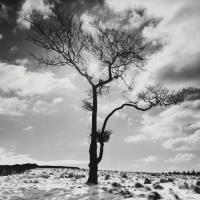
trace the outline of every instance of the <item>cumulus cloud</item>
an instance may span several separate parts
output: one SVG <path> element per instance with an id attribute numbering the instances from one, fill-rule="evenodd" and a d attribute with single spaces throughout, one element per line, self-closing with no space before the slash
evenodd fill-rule
<path id="1" fill-rule="evenodd" d="M 52 102 L 54 104 L 59 104 L 63 102 L 63 98 L 61 97 L 56 97 L 58 98 L 54 98 Z"/>
<path id="2" fill-rule="evenodd" d="M 34 113 L 38 114 L 42 114 L 42 113 L 44 114 L 48 114 L 53 112 L 53 108 L 55 107 L 52 107 L 52 104 L 42 100 L 39 100 L 35 102 L 32 109 Z"/>
<path id="3" fill-rule="evenodd" d="M 162 34 L 169 35 L 165 38 L 168 38 L 166 42 L 167 44 L 165 48 L 152 59 L 147 67 L 149 67 L 149 71 L 151 71 L 151 76 L 149 73 L 149 78 L 152 78 L 159 82 L 163 82 L 168 85 L 172 88 L 178 88 L 190 86 L 199 86 L 199 76 L 198 78 L 199 71 L 199 58 L 200 50 L 199 45 L 197 45 L 200 41 L 198 34 L 200 30 L 200 26 L 198 20 L 200 16 L 198 12 L 194 12 L 191 16 L 191 10 L 196 10 L 200 8 L 200 4 L 195 1 L 188 2 L 184 1 L 180 2 L 176 1 L 177 7 L 176 11 L 174 15 L 171 20 L 169 14 L 164 17 L 165 21 L 161 25 L 158 30 L 159 35 Z M 151 64 L 154 67 L 150 67 Z M 184 17 L 182 16 L 184 12 Z"/>
<path id="4" fill-rule="evenodd" d="M 24 66 L 18 65 L 20 66 L 5 64 L 7 63 L 0 63 L 0 89 L 5 92 L 14 91 L 18 95 L 22 97 L 27 96 L 42 95 L 47 94 L 55 90 L 59 90 L 59 88 L 72 90 L 70 89 L 75 89 L 75 87 L 70 81 L 68 78 L 56 78 L 54 73 L 48 72 L 37 72 L 27 71 L 27 70 Z"/>
<path id="5" fill-rule="evenodd" d="M 21 9 L 18 13 L 19 16 L 17 22 L 21 25 L 27 27 L 25 28 L 29 28 L 30 27 L 30 23 L 24 20 L 24 18 L 29 19 L 33 11 L 36 11 L 40 13 L 45 18 L 47 18 L 50 13 L 51 13 L 51 9 L 52 5 L 48 4 L 47 5 L 47 1 L 41 0 L 25 0 L 23 4 L 22 5 Z"/>
<path id="6" fill-rule="evenodd" d="M 186 101 L 180 105 L 175 105 L 156 114 L 151 114 L 147 113 L 143 114 L 143 118 L 141 122 L 141 127 L 139 130 L 139 134 L 135 136 L 133 135 L 126 138 L 125 141 L 128 143 L 135 143 L 145 141 L 159 141 L 162 147 L 175 151 L 191 151 L 199 149 L 200 135 L 200 111 L 199 113 L 200 105 L 200 99 L 193 98 L 196 100 L 190 100 Z"/>
<path id="7" fill-rule="evenodd" d="M 157 0 L 137 0 L 133 1 L 129 0 L 125 0 L 122 2 L 119 0 L 108 0 L 107 3 L 114 9 L 119 11 L 127 9 L 127 7 L 132 8 L 143 7 L 147 8 L 148 15 L 149 14 L 163 19 L 156 28 L 147 27 L 144 31 L 145 36 L 152 39 L 161 38 L 163 44 L 165 44 L 161 51 L 159 51 L 148 59 L 145 66 L 146 72 L 142 72 L 135 81 L 135 86 L 138 88 L 143 88 L 147 83 L 152 85 L 159 82 L 165 83 L 169 87 L 173 89 L 177 89 L 190 86 L 199 86 L 199 57 L 200 49 L 199 45 L 200 41 L 199 34 L 200 30 L 200 26 L 199 22 L 200 14 L 198 11 L 200 7 L 200 3 L 195 0 L 187 1 L 183 0 L 183 1 L 176 0 L 172 1 L 166 0 L 161 1 Z"/>
<path id="8" fill-rule="evenodd" d="M 160 82 L 162 80 L 171 84 L 175 84 L 181 82 L 187 81 L 187 85 L 189 83 L 192 85 L 199 85 L 200 81 L 200 53 L 190 56 L 186 56 L 184 60 L 183 59 L 178 61 L 175 63 L 170 63 L 163 67 L 163 69 L 159 71 L 157 75 Z"/>
<path id="9" fill-rule="evenodd" d="M 58 78 L 51 72 L 38 72 L 28 71 L 24 66 L 20 65 L 10 65 L 6 63 L 0 63 L 0 113 L 2 115 L 23 115 L 31 106 L 34 113 L 52 113 L 55 109 L 56 105 L 57 105 L 63 101 L 63 98 L 61 97 L 54 98 L 50 103 L 45 100 L 37 100 L 37 96 L 46 96 L 52 93 L 57 93 L 62 92 L 64 88 L 70 91 L 75 89 L 75 87 L 68 78 Z"/>
<path id="10" fill-rule="evenodd" d="M 19 116 L 23 115 L 27 110 L 29 106 L 29 104 L 27 100 L 20 99 L 16 97 L 12 97 L 8 98 L 4 97 L 0 97 L 0 115 L 4 115 Z"/>
<path id="11" fill-rule="evenodd" d="M 137 8 L 139 7 L 131 8 L 127 8 L 122 11 L 120 10 L 113 9 L 112 4 L 111 7 L 108 1 L 105 7 L 98 7 L 91 12 L 89 14 L 96 17 L 96 16 L 101 18 L 101 20 L 110 25 L 113 26 L 113 24 L 118 25 L 120 25 L 121 28 L 123 28 L 134 31 L 141 32 L 147 27 L 155 27 L 160 22 L 160 18 L 154 18 L 153 16 L 149 16 L 146 9 L 143 7 Z"/>
<path id="12" fill-rule="evenodd" d="M 152 140 L 156 140 L 165 138 L 169 138 L 175 135 L 179 135 L 181 130 L 181 128 L 184 124 L 188 122 L 188 120 L 193 116 L 189 115 L 189 110 L 186 114 L 178 105 L 177 106 L 173 106 L 170 108 L 164 111 L 159 114 L 153 116 L 148 113 L 143 114 L 143 119 L 141 123 L 142 128 L 141 126 L 140 132 L 143 136 L 142 138 L 145 140 L 149 139 Z"/>
<path id="13" fill-rule="evenodd" d="M 125 138 L 125 142 L 129 144 L 132 143 L 136 143 L 144 141 L 149 142 L 149 141 L 160 142 L 161 146 L 167 149 L 174 151 L 190 151 L 199 150 L 200 134 L 200 116 L 199 112 L 200 108 L 200 89 L 194 88 L 188 88 L 181 91 L 183 98 L 185 101 L 179 105 L 173 105 L 166 109 L 155 112 L 148 113 L 144 113 L 142 116 L 141 126 L 139 129 L 139 134 L 129 136 Z"/>
<path id="14" fill-rule="evenodd" d="M 191 160 L 195 157 L 193 154 L 189 153 L 180 153 L 178 154 L 174 157 L 167 160 L 165 161 L 168 162 L 176 163 L 183 162 L 187 162 Z"/>
<path id="15" fill-rule="evenodd" d="M 200 135 L 200 131 L 199 130 L 192 134 L 192 135 L 180 137 L 172 138 L 174 139 L 169 139 L 164 142 L 163 142 L 162 146 L 167 149 L 170 149 L 176 151 L 190 151 L 199 150 Z M 200 129 L 200 124 L 198 124 L 198 125 Z"/>
<path id="16" fill-rule="evenodd" d="M 18 16 L 17 22 L 21 25 L 27 28 L 30 28 L 30 23 L 24 20 L 24 18 L 29 19 L 34 10 L 35 11 L 39 12 L 42 15 L 44 19 L 48 18 L 49 14 L 51 14 L 54 7 L 60 7 L 67 12 L 71 12 L 76 13 L 80 15 L 88 11 L 90 11 L 94 8 L 96 7 L 103 6 L 104 4 L 104 0 L 64 0 L 54 1 L 50 0 L 44 1 L 46 0 L 25 0 L 21 8 L 18 12 L 19 18 Z"/>
<path id="17" fill-rule="evenodd" d="M 27 58 L 22 58 L 24 59 L 17 59 L 16 58 L 15 63 L 19 65 L 25 66 L 30 62 Z"/>
<path id="18" fill-rule="evenodd" d="M 63 101 L 63 98 L 54 98 L 52 102 L 45 101 L 43 100 L 39 100 L 35 102 L 34 103 L 32 107 L 32 109 L 33 113 L 38 114 L 50 114 L 54 112 L 55 112 L 57 107 L 55 107 Z"/>

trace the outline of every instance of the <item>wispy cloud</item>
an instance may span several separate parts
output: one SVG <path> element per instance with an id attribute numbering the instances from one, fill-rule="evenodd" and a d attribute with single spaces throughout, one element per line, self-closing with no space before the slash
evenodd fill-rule
<path id="1" fill-rule="evenodd" d="M 55 98 L 50 102 L 43 100 L 37 100 L 37 101 L 33 103 L 32 108 L 33 113 L 38 114 L 50 114 L 54 112 L 55 112 L 56 109 L 59 104 L 63 102 L 63 98 Z"/>
<path id="2" fill-rule="evenodd" d="M 156 161 L 157 159 L 157 157 L 155 156 L 150 156 L 136 160 L 138 162 L 143 162 L 147 164 L 147 163 L 151 163 Z"/>
<path id="3" fill-rule="evenodd" d="M 162 145 L 164 148 L 176 151 L 192 151 L 199 150 L 200 134 L 200 130 L 196 131 L 190 135 L 186 136 L 182 136 L 171 139 L 173 138 L 171 138 L 162 143 Z"/>
<path id="4" fill-rule="evenodd" d="M 136 143 L 146 140 L 147 138 L 144 134 L 141 134 L 137 135 L 132 135 L 125 138 L 125 142 L 129 144 L 132 143 Z"/>
<path id="5" fill-rule="evenodd" d="M 24 128 L 24 131 L 29 131 L 33 129 L 33 127 L 31 126 L 27 126 L 29 127 Z"/>
<path id="6" fill-rule="evenodd" d="M 174 157 L 167 160 L 164 162 L 170 162 L 174 163 L 187 162 L 191 160 L 195 157 L 194 154 L 188 153 L 180 153 L 178 154 Z"/>
<path id="7" fill-rule="evenodd" d="M 53 104 L 59 104 L 63 102 L 63 98 L 61 97 L 56 97 L 58 98 L 54 98 L 52 101 Z"/>

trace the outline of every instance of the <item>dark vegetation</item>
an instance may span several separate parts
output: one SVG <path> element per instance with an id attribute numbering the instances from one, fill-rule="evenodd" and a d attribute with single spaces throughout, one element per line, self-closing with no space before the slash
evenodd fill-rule
<path id="1" fill-rule="evenodd" d="M 200 171 L 197 171 L 193 170 L 191 171 L 181 171 L 183 172 L 176 171 L 165 173 L 162 174 L 175 175 L 187 175 L 196 176 L 200 176 Z"/>
<path id="2" fill-rule="evenodd" d="M 39 168 L 61 168 L 65 169 L 63 168 L 70 169 L 79 169 L 78 167 L 62 166 L 39 166 L 41 165 L 26 163 L 28 164 L 23 164 L 7 165 L 0 165 L 0 176 L 5 176 L 10 175 L 23 173 L 27 170 Z"/>

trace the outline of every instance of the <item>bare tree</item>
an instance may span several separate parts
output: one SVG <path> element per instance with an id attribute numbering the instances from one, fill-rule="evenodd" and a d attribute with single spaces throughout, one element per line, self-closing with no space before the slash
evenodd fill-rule
<path id="1" fill-rule="evenodd" d="M 131 102 L 125 103 L 115 109 L 106 117 L 101 130 L 98 130 L 97 125 L 98 96 L 103 95 L 110 87 L 110 83 L 120 78 L 127 86 L 125 79 L 126 73 L 131 67 L 141 69 L 144 63 L 145 53 L 145 39 L 141 31 L 141 27 L 136 31 L 133 32 L 123 29 L 119 26 L 108 27 L 101 20 L 97 20 L 93 23 L 93 27 L 91 31 L 87 31 L 83 28 L 81 19 L 74 15 L 70 15 L 60 10 L 56 10 L 53 15 L 44 20 L 39 14 L 34 14 L 31 18 L 27 20 L 31 26 L 27 34 L 29 40 L 33 42 L 38 46 L 46 50 L 47 54 L 45 57 L 38 57 L 34 56 L 40 63 L 52 66 L 65 66 L 73 68 L 78 74 L 86 79 L 91 88 L 91 102 L 87 100 L 83 101 L 83 108 L 92 112 L 91 141 L 89 151 L 90 158 L 89 167 L 89 177 L 87 183 L 94 184 L 98 184 L 98 178 L 97 174 L 98 170 L 98 165 L 102 158 L 103 154 L 103 147 L 105 142 L 108 141 L 111 131 L 105 129 L 109 118 L 117 111 L 127 106 L 136 108 L 138 110 L 145 111 L 157 105 L 164 106 L 173 103 L 174 94 L 169 94 L 169 92 L 160 88 L 159 90 L 150 89 L 138 95 L 139 99 L 149 104 L 147 107 L 143 108 L 138 106 L 138 102 Z M 96 77 L 88 73 L 88 64 L 85 58 L 86 53 L 95 57 L 101 64 L 101 76 Z M 100 152 L 97 156 L 97 142 L 100 142 Z"/>

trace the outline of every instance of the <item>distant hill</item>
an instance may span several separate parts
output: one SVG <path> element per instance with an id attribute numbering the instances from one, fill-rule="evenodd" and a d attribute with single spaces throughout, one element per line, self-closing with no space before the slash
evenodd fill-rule
<path id="1" fill-rule="evenodd" d="M 49 165 L 41 166 L 36 164 L 26 163 L 27 164 L 23 164 L 7 165 L 0 165 L 0 176 L 5 176 L 15 174 L 23 173 L 27 170 L 39 168 L 60 168 L 65 169 L 63 168 L 72 169 L 80 169 L 79 167 L 63 166 L 47 166 Z"/>

